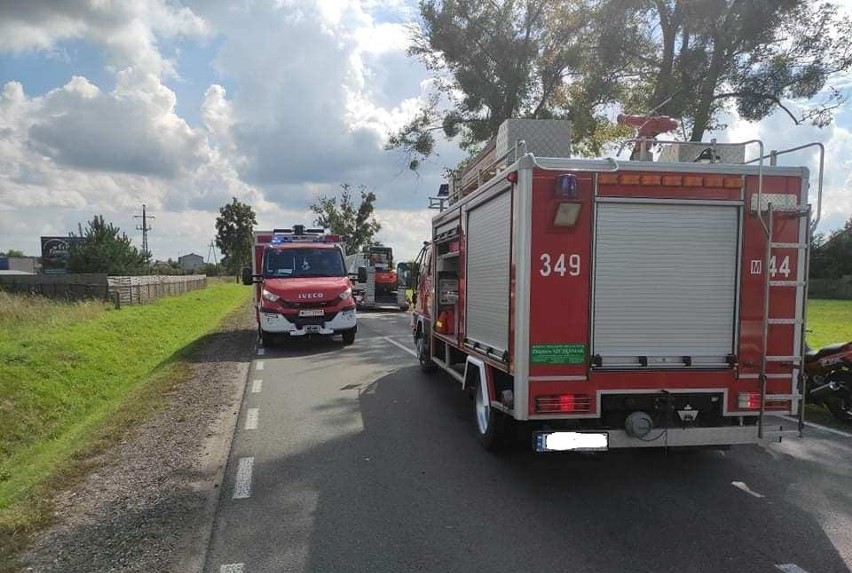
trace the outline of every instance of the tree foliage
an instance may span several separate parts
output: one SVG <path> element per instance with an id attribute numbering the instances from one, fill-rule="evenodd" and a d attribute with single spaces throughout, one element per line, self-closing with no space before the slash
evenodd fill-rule
<path id="1" fill-rule="evenodd" d="M 82 241 L 72 243 L 68 263 L 68 270 L 73 273 L 104 273 L 115 276 L 122 276 L 146 274 L 149 269 L 146 255 L 136 248 L 128 237 L 116 226 L 105 221 L 103 215 L 97 215 L 87 225 L 85 229 L 79 224 L 77 234 L 71 233 L 72 237 L 81 237 Z"/>
<path id="2" fill-rule="evenodd" d="M 852 276 L 852 217 L 849 218 L 844 227 L 833 232 L 827 238 L 820 235 L 816 237 L 811 247 L 810 277 L 815 278 L 840 278 L 846 276 Z"/>
<path id="3" fill-rule="evenodd" d="M 220 214 L 216 220 L 216 245 L 223 256 L 222 263 L 229 273 L 236 276 L 240 273 L 242 268 L 251 265 L 253 242 L 253 228 L 257 224 L 255 211 L 250 206 L 239 201 L 234 197 L 231 202 L 220 208 Z"/>
<path id="4" fill-rule="evenodd" d="M 9 250 L 4 253 L 5 252 L 0 252 L 0 256 L 4 256 L 9 258 L 24 257 L 25 256 L 23 252 L 23 251 L 15 249 L 9 249 Z"/>
<path id="5" fill-rule="evenodd" d="M 339 196 L 324 196 L 309 207 L 316 216 L 314 223 L 344 238 L 346 250 L 348 254 L 360 252 L 365 246 L 377 244 L 373 237 L 381 230 L 381 224 L 375 219 L 374 210 L 375 194 L 368 191 L 365 185 L 359 185 L 360 203 L 356 205 L 351 184 L 344 183 L 340 186 L 342 190 Z"/>
<path id="6" fill-rule="evenodd" d="M 388 148 L 399 148 L 408 154 L 412 170 L 419 167 L 420 160 L 433 154 L 435 142 L 434 133 L 443 132 L 448 138 L 460 135 L 462 147 L 469 149 L 493 137 L 503 120 L 514 117 L 571 117 L 573 109 L 566 105 L 567 79 L 573 76 L 588 54 L 587 44 L 591 12 L 583 2 L 542 0 L 480 2 L 472 0 L 425 0 L 420 3 L 421 23 L 415 31 L 409 55 L 417 58 L 436 75 L 437 89 L 429 102 L 415 118 L 389 139 Z"/>
<path id="7" fill-rule="evenodd" d="M 596 154 L 609 139 L 623 135 L 608 119 L 616 108 L 629 113 L 663 113 L 682 120 L 684 137 L 699 142 L 707 131 L 722 129 L 721 111 L 734 108 L 745 119 L 757 122 L 780 108 L 797 124 L 807 122 L 823 127 L 832 120 L 833 112 L 845 99 L 831 84 L 834 76 L 852 67 L 852 27 L 832 3 L 810 0 L 574 0 L 423 0 L 409 53 L 425 64 L 435 75 L 436 92 L 411 122 L 389 138 L 388 148 L 404 150 L 413 169 L 434 152 L 436 133 L 459 138 L 463 148 L 471 149 L 494 136 L 501 121 L 513 117 L 571 119 L 577 150 Z"/>
<path id="8" fill-rule="evenodd" d="M 852 67 L 850 20 L 840 16 L 834 4 L 809 0 L 654 0 L 636 3 L 625 10 L 624 18 L 645 23 L 633 30 L 630 43 L 638 42 L 651 47 L 646 56 L 634 61 L 637 80 L 625 82 L 623 103 L 643 112 L 653 110 L 683 120 L 690 140 L 700 141 L 706 132 L 725 127 L 719 121 L 720 112 L 733 106 L 742 118 L 758 122 L 780 108 L 796 124 L 808 122 L 821 127 L 831 122 L 834 111 L 845 99 L 830 83 L 831 77 Z M 624 0 L 608 0 L 609 4 L 624 7 Z M 798 108 L 788 105 L 790 101 L 801 102 Z"/>

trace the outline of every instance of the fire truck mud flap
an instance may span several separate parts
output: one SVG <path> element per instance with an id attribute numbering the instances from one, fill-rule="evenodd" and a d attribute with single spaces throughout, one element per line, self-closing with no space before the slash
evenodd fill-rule
<path id="1" fill-rule="evenodd" d="M 732 427 L 700 428 L 655 428 L 642 438 L 633 437 L 623 430 L 579 431 L 538 431 L 533 434 L 533 448 L 538 452 L 573 451 L 605 451 L 614 449 L 668 447 L 697 447 L 754 444 L 764 442 L 779 442 L 783 436 L 793 434 L 788 430 L 784 430 L 781 426 L 765 427 L 763 440 L 758 439 L 758 429 L 754 426 L 734 426 Z"/>

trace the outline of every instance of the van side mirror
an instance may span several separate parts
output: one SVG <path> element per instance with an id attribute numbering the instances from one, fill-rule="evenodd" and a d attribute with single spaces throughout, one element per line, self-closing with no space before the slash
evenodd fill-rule
<path id="1" fill-rule="evenodd" d="M 245 285 L 252 285 L 254 282 L 254 278 L 252 273 L 252 269 L 249 267 L 244 267 L 242 270 L 242 283 Z"/>
<path id="2" fill-rule="evenodd" d="M 407 287 L 409 282 L 410 269 L 408 263 L 403 262 L 396 265 L 397 282 L 398 286 Z"/>
<path id="3" fill-rule="evenodd" d="M 365 266 L 359 266 L 357 270 L 357 279 L 359 283 L 366 283 L 367 281 L 367 271 Z"/>

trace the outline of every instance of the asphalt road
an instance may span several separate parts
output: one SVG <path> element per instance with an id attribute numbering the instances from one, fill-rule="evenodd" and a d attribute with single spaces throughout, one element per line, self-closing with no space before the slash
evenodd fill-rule
<path id="1" fill-rule="evenodd" d="M 473 403 L 446 374 L 422 375 L 413 356 L 392 342 L 410 348 L 406 314 L 361 314 L 357 343 L 347 348 L 337 342 L 315 341 L 265 349 L 252 365 L 207 558 L 208 573 L 305 572 L 598 572 L 843 572 L 852 568 L 852 438 L 811 429 L 805 440 L 790 440 L 767 447 L 738 447 L 726 452 L 627 452 L 598 455 L 538 455 L 519 447 L 498 455 L 484 452 L 473 437 Z"/>

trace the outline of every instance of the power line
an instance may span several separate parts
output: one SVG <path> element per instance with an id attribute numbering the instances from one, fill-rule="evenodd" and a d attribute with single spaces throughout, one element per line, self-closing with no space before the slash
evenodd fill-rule
<path id="1" fill-rule="evenodd" d="M 135 230 L 141 230 L 143 235 L 142 248 L 143 254 L 150 259 L 151 254 L 148 248 L 148 241 L 147 234 L 152 228 L 148 222 L 151 219 L 155 219 L 155 217 L 147 215 L 145 203 L 142 206 L 142 215 L 133 215 L 134 219 L 141 219 L 142 221 L 141 226 L 137 225 Z"/>

